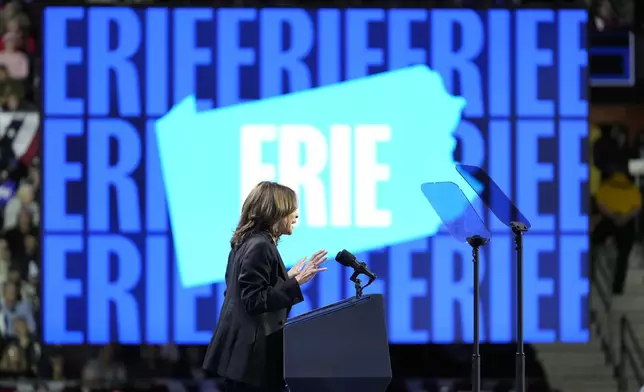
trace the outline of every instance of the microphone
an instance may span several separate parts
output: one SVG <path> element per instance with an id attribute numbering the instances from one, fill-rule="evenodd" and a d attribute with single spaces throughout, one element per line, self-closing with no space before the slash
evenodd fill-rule
<path id="1" fill-rule="evenodd" d="M 364 262 L 359 262 L 353 254 L 345 249 L 344 249 L 336 255 L 335 260 L 341 264 L 346 267 L 352 268 L 356 273 L 360 273 L 366 275 L 372 281 L 378 278 L 373 272 L 369 270 Z"/>

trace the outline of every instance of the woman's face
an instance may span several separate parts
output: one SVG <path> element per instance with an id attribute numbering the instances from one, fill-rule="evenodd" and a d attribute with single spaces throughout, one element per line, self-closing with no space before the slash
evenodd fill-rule
<path id="1" fill-rule="evenodd" d="M 295 209 L 295 211 L 280 221 L 279 224 L 278 230 L 281 235 L 292 235 L 293 231 L 299 217 L 299 211 Z"/>

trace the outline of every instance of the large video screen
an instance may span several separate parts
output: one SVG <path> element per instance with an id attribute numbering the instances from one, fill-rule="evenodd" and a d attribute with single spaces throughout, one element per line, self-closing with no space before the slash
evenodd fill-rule
<path id="1" fill-rule="evenodd" d="M 278 245 L 287 266 L 323 247 L 332 255 L 344 248 L 357 253 L 380 278 L 365 292 L 386 295 L 390 342 L 409 344 L 472 341 L 472 260 L 469 246 L 451 238 L 420 190 L 421 182 L 454 181 L 477 207 L 493 235 L 482 256 L 482 338 L 488 342 L 509 342 L 515 335 L 515 253 L 510 230 L 477 202 L 474 191 L 453 169 L 456 162 L 483 167 L 532 223 L 524 247 L 525 339 L 531 342 L 585 342 L 589 338 L 587 314 L 587 166 L 585 152 L 588 132 L 586 14 L 584 10 L 520 10 L 296 9 L 49 7 L 44 11 L 43 140 L 44 187 L 43 202 L 43 337 L 51 344 L 153 343 L 208 344 L 223 300 L 225 265 L 241 204 L 249 189 L 261 180 L 274 180 L 291 186 L 299 193 L 300 221 L 293 235 Z M 294 307 L 291 316 L 355 295 L 348 270 L 329 260 L 328 270 L 304 288 L 306 300 Z"/>

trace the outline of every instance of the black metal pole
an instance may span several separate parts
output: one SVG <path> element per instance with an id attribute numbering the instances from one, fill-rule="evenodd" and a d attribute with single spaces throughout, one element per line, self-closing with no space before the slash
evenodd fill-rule
<path id="1" fill-rule="evenodd" d="M 473 256 L 474 272 L 473 276 L 474 282 L 474 296 L 473 300 L 474 304 L 473 308 L 474 316 L 473 326 L 474 344 L 472 358 L 472 392 L 481 392 L 480 378 L 481 380 L 480 369 L 480 344 L 479 325 L 480 321 L 479 306 L 479 252 L 479 247 L 473 247 Z"/>
<path id="2" fill-rule="evenodd" d="M 512 231 L 514 235 L 515 248 L 517 253 L 516 272 L 516 331 L 517 347 L 515 369 L 515 392 L 526 392 L 526 387 L 524 338 L 523 329 L 523 235 L 527 230 L 527 226 L 519 222 L 511 222 Z"/>
<path id="3" fill-rule="evenodd" d="M 473 280 L 474 295 L 473 300 L 473 338 L 472 371 L 472 392 L 481 392 L 481 373 L 480 368 L 481 364 L 480 351 L 480 311 L 479 306 L 480 298 L 480 284 L 479 275 L 480 271 L 479 254 L 479 248 L 489 242 L 489 239 L 476 235 L 476 236 L 466 238 L 468 243 L 472 247 L 473 269 L 474 267 Z"/>

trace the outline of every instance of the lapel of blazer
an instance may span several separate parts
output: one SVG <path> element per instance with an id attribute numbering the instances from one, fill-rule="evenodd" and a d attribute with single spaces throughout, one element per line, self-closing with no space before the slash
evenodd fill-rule
<path id="1" fill-rule="evenodd" d="M 268 241 L 273 245 L 275 253 L 277 260 L 276 259 L 278 266 L 278 276 L 285 280 L 288 278 L 288 273 L 285 265 L 282 259 L 278 249 L 274 242 L 269 233 L 265 232 L 261 232 L 265 239 Z"/>
<path id="2" fill-rule="evenodd" d="M 278 250 L 276 248 L 277 258 L 278 263 L 279 275 L 285 280 L 286 280 L 288 276 L 288 273 L 285 265 Z"/>

